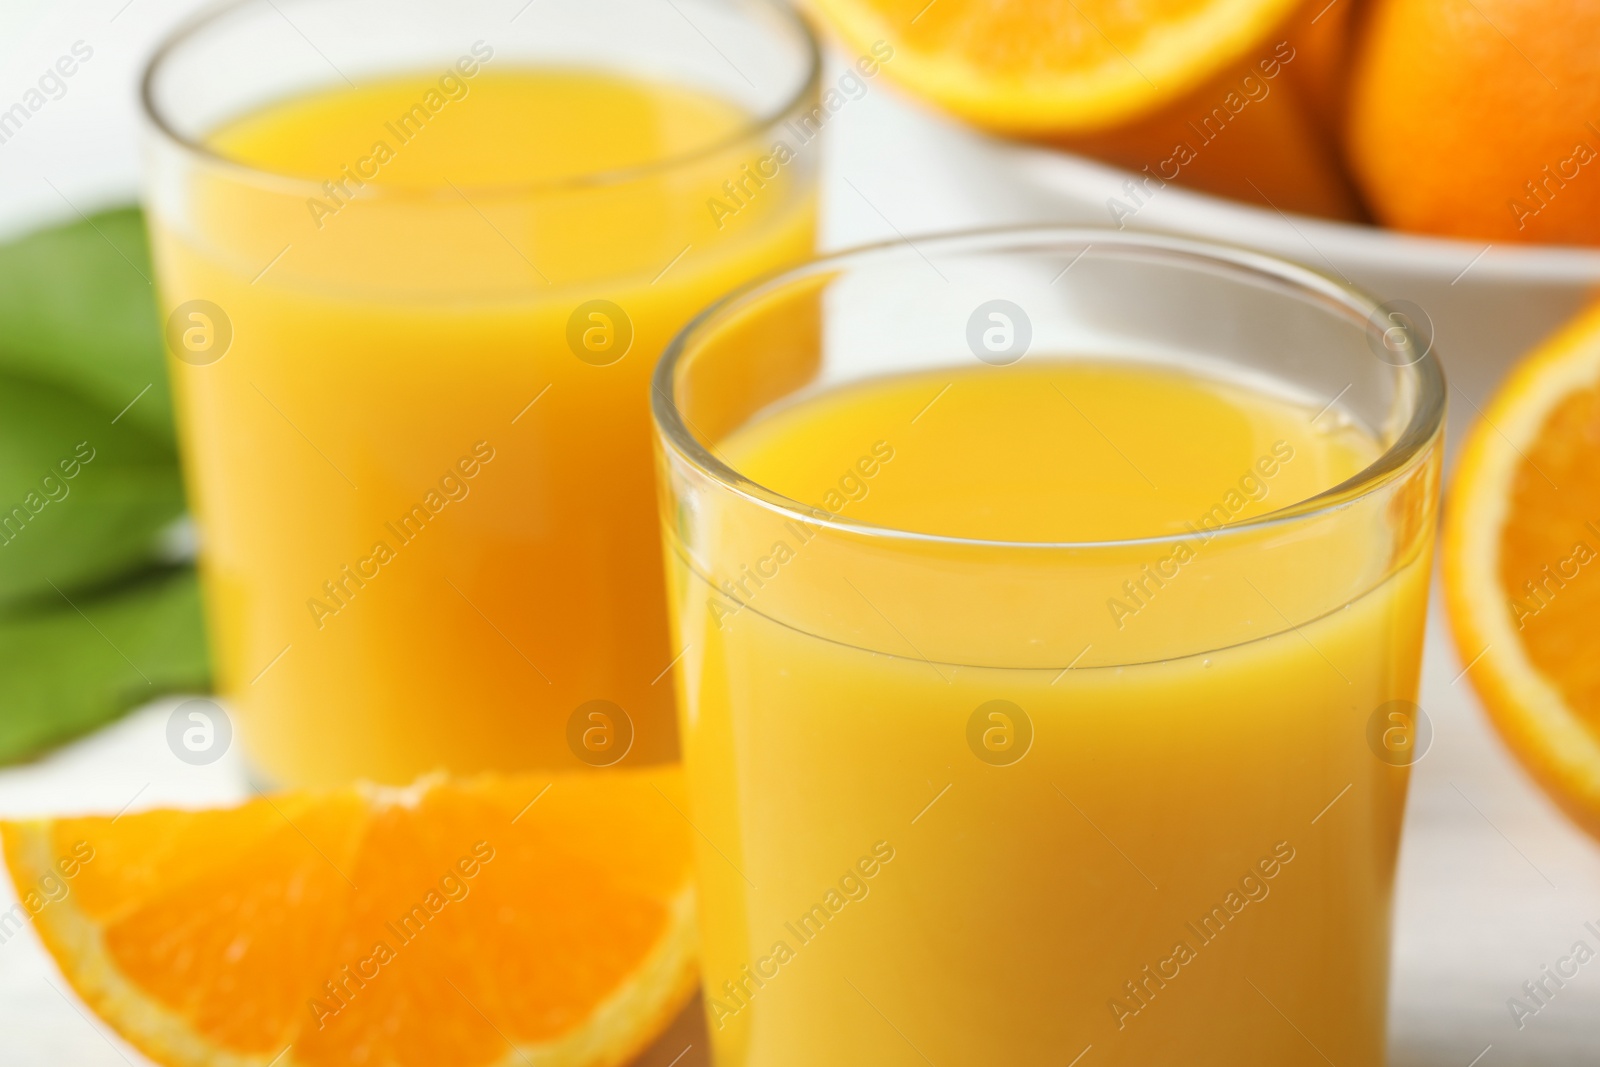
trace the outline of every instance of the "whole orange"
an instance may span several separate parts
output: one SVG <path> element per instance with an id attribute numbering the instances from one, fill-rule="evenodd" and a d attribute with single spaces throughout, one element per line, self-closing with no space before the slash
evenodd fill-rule
<path id="1" fill-rule="evenodd" d="M 1374 213 L 1385 225 L 1418 232 L 1505 242 L 1600 243 L 1600 66 L 1594 52 L 1600 37 L 1600 5 L 1591 0 L 1373 0 L 1359 33 L 1351 78 L 1346 135 L 1351 167 Z"/>

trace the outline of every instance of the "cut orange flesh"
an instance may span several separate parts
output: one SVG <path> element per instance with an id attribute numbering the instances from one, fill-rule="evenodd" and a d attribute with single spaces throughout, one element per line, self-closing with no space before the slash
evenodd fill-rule
<path id="1" fill-rule="evenodd" d="M 511 1065 L 610 1067 L 633 1057 L 664 1029 L 693 993 L 695 964 L 689 846 L 678 771 L 660 770 L 423 782 L 405 791 L 364 787 L 263 797 L 234 809 L 0 823 L 8 863 L 23 906 L 70 984 L 118 1032 L 159 1063 L 181 1065 L 465 1067 Z"/>
<path id="2" fill-rule="evenodd" d="M 875 72 L 878 66 L 919 95 L 979 125 L 1005 132 L 1060 135 L 1108 129 L 1149 113 L 1193 90 L 1254 50 L 1300 5 L 1297 0 L 882 0 L 810 0 L 815 8 Z"/>
<path id="3" fill-rule="evenodd" d="M 1470 678 L 1503 736 L 1524 764 L 1578 822 L 1600 837 L 1600 461 L 1600 308 L 1590 309 L 1521 363 L 1500 390 L 1468 438 L 1452 484 L 1444 538 L 1445 592 L 1458 648 Z"/>

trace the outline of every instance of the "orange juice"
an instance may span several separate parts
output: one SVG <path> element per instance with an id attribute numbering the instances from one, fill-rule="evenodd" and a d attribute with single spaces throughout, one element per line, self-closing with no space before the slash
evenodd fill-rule
<path id="1" fill-rule="evenodd" d="M 208 610 L 221 689 L 238 710 L 253 763 L 271 781 L 319 784 L 358 775 L 399 782 L 438 766 L 461 772 L 573 763 L 568 719 L 593 701 L 627 718 L 616 754 L 644 763 L 676 757 L 669 668 L 676 651 L 667 638 L 649 452 L 648 375 L 664 343 L 698 308 L 743 279 L 808 254 L 815 218 L 809 157 L 775 162 L 744 111 L 708 94 L 608 73 L 512 67 L 481 42 L 453 68 L 286 99 L 224 123 L 206 142 L 227 163 L 198 168 L 179 207 L 154 205 L 153 224 L 189 485 L 201 535 Z"/>
<path id="2" fill-rule="evenodd" d="M 1372 715 L 1415 696 L 1430 543 L 1405 495 L 1372 515 L 1357 509 L 1296 531 L 1268 523 L 1225 539 L 1217 532 L 1308 499 L 1363 471 L 1383 450 L 1352 418 L 1264 383 L 1204 378 L 1159 365 L 1030 358 L 1013 368 L 971 366 L 897 374 L 818 391 L 763 413 L 713 444 L 717 456 L 755 484 L 811 507 L 814 519 L 767 522 L 769 511 L 707 493 L 669 546 L 681 643 L 685 758 L 700 846 L 706 1008 L 720 1067 L 1096 1064 L 1376 1064 L 1383 1059 L 1390 889 L 1408 771 L 1369 746 Z M 966 584 L 963 560 L 982 552 L 982 575 Z M 1093 542 L 1125 542 L 1100 565 Z M 1292 554 L 1316 537 L 1315 566 Z M 1391 555 L 1391 528 L 1409 548 Z M 1034 594 L 1059 580 L 1060 597 Z"/>

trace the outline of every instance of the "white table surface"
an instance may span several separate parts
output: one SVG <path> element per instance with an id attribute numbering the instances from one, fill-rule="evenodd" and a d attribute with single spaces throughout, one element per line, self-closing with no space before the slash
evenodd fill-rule
<path id="1" fill-rule="evenodd" d="M 1393 1067 L 1564 1065 L 1600 1061 L 1600 968 L 1586 968 L 1519 1031 L 1506 1001 L 1586 934 L 1585 921 L 1600 923 L 1600 847 L 1573 828 L 1530 783 L 1493 736 L 1461 671 L 1436 605 L 1426 650 L 1422 703 L 1435 725 L 1434 747 L 1416 768 L 1399 869 L 1391 1018 Z M 132 90 L 139 65 L 156 40 L 194 5 L 186 0 L 105 0 L 57 5 L 10 0 L 0 8 L 0 109 L 20 97 L 45 67 L 80 38 L 94 47 L 96 56 L 20 134 L 0 146 L 0 234 L 129 197 L 137 186 L 138 161 Z M 1004 202 L 981 203 L 939 179 L 945 162 L 906 151 L 898 131 L 929 120 L 875 82 L 865 98 L 848 105 L 830 131 L 825 184 L 825 242 L 832 246 L 1015 219 Z M 232 754 L 208 768 L 191 768 L 173 760 L 162 737 L 169 701 L 160 701 L 89 737 L 32 764 L 0 770 L 0 816 L 54 811 L 229 803 L 249 792 Z M 31 933 L 0 946 L 0 1062 L 11 1067 L 113 1067 L 147 1062 L 92 1018 L 66 987 Z M 686 1067 L 703 1063 L 704 1039 L 696 1019 L 686 1018 L 645 1058 L 650 1067 Z M 10 883 L 0 881 L 0 909 L 10 905 Z"/>

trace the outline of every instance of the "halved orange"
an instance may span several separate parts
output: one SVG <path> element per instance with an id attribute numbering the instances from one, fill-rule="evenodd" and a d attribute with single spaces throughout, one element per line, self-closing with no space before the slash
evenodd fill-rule
<path id="1" fill-rule="evenodd" d="M 1575 820 L 1600 837 L 1600 307 L 1585 312 L 1525 359 L 1505 382 L 1466 440 L 1451 486 L 1443 542 L 1444 590 L 1457 646 L 1470 678 L 1503 737 L 1527 768 Z"/>
<path id="2" fill-rule="evenodd" d="M 90 1007 L 137 1047 L 162 1064 L 315 1067 L 326 1065 L 608 1067 L 636 1055 L 670 1023 L 692 994 L 696 971 L 688 832 L 676 769 L 425 781 L 407 789 L 364 787 L 263 797 L 229 810 L 177 811 L 0 823 L 7 861 L 21 900 L 66 979 Z"/>
<path id="3" fill-rule="evenodd" d="M 809 0 L 816 10 L 862 58 L 863 72 L 881 69 L 916 93 L 981 126 L 1010 133 L 1063 135 L 1108 129 L 1150 113 L 1218 75 L 1252 51 L 1301 4 L 1302 0 L 991 0 Z"/>

